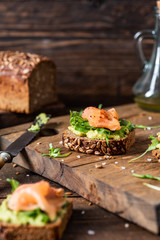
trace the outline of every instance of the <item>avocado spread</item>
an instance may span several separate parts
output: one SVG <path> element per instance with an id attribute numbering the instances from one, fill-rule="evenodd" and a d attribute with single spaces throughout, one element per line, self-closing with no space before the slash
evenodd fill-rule
<path id="1" fill-rule="evenodd" d="M 106 134 L 98 132 L 97 130 L 89 130 L 89 131 L 85 133 L 77 130 L 76 131 L 74 126 L 69 126 L 68 129 L 78 136 L 90 138 L 89 139 L 105 140 L 106 140 Z M 115 133 L 111 134 L 107 137 L 110 139 L 119 140 L 121 139 L 121 136 L 117 134 L 113 134 Z"/>
<path id="2" fill-rule="evenodd" d="M 31 127 L 27 130 L 31 132 L 35 132 L 39 131 L 41 126 L 46 124 L 48 122 L 49 118 L 45 113 L 40 113 L 36 118 L 35 124 L 31 125 Z"/>
<path id="3" fill-rule="evenodd" d="M 24 225 L 28 224 L 34 226 L 42 226 L 46 224 L 46 223 L 53 222 L 57 221 L 59 217 L 65 213 L 68 202 L 66 200 L 66 204 L 62 207 L 61 211 L 58 212 L 56 217 L 54 218 L 56 219 L 51 220 L 47 214 L 39 209 L 38 207 L 37 209 L 30 211 L 14 211 L 9 209 L 7 205 L 8 200 L 10 196 L 10 194 L 2 203 L 0 207 L 0 221 L 17 225 Z"/>

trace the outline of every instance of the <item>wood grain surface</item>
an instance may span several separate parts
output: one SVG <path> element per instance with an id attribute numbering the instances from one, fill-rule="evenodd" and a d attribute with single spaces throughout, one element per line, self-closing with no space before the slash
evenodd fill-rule
<path id="1" fill-rule="evenodd" d="M 83 239 L 88 240 L 92 239 L 93 240 L 105 239 L 114 240 L 133 240 L 137 239 L 148 240 L 158 240 L 160 236 L 157 236 L 121 218 L 97 206 L 86 200 L 74 193 L 65 188 L 65 192 L 71 194 L 67 196 L 73 203 L 73 213 L 71 218 L 65 231 L 62 240 L 81 240 Z M 20 167 L 12 164 L 6 164 L 0 172 L 0 202 L 9 194 L 11 190 L 11 186 L 6 180 L 6 178 L 13 178 L 19 181 L 21 184 L 26 183 L 31 183 L 36 182 L 42 180 L 46 180 L 54 187 L 58 188 L 62 186 L 30 171 Z M 89 230 L 92 230 L 93 235 L 89 235 Z"/>
<path id="2" fill-rule="evenodd" d="M 133 101 L 132 94 L 132 87 L 141 74 L 133 42 L 133 37 L 136 32 L 145 29 L 154 29 L 154 10 L 155 0 L 136 0 L 132 1 L 128 0 L 91 0 L 85 0 L 77 1 L 73 0 L 65 1 L 35 0 L 23 1 L 15 0 L 13 1 L 9 0 L 7 1 L 0 1 L 0 14 L 1 18 L 0 27 L 0 50 L 18 50 L 28 52 L 33 52 L 51 57 L 55 62 L 57 66 L 57 81 L 59 97 L 67 106 L 76 106 L 97 105 L 102 102 L 104 106 L 117 105 Z M 153 46 L 149 39 L 144 47 L 146 54 L 150 56 L 150 50 Z"/>
<path id="3" fill-rule="evenodd" d="M 15 158 L 14 162 L 23 167 L 61 184 L 77 193 L 92 202 L 120 216 L 138 224 L 139 225 L 155 233 L 159 233 L 159 219 L 160 203 L 159 192 L 146 187 L 141 183 L 146 182 L 158 185 L 158 183 L 152 180 L 146 180 L 138 179 L 132 176 L 132 170 L 138 174 L 146 174 L 148 173 L 154 176 L 159 176 L 159 162 L 152 157 L 150 152 L 144 157 L 132 163 L 128 163 L 129 160 L 145 151 L 149 143 L 148 136 L 151 135 L 156 135 L 158 129 L 150 130 L 136 130 L 136 142 L 126 155 L 116 156 L 110 159 L 106 159 L 97 156 L 82 154 L 75 152 L 63 160 L 58 158 L 54 159 L 50 159 L 41 155 L 42 152 L 47 154 L 49 142 L 53 142 L 54 147 L 62 147 L 62 152 L 67 152 L 67 149 L 63 148 L 61 142 L 62 133 L 67 127 L 69 123 L 69 116 L 64 116 L 51 119 L 45 130 L 50 129 L 56 129 L 58 134 L 51 136 L 40 136 L 28 146 L 26 147 L 24 151 Z M 154 125 L 160 124 L 158 113 L 150 113 L 142 111 L 133 104 L 116 108 L 120 116 L 120 117 L 130 120 L 135 124 Z M 7 130 L 5 129 L 0 130 L 1 140 L 1 149 L 5 149 L 8 144 L 12 142 L 24 132 L 21 126 L 16 128 L 10 129 L 11 134 L 7 134 Z M 106 163 L 105 167 L 101 169 L 95 168 L 95 163 L 102 163 L 102 161 Z M 23 129 L 27 128 L 28 125 L 23 125 Z M 148 157 L 152 159 L 152 161 L 147 161 Z M 150 116 L 153 120 L 148 120 Z"/>

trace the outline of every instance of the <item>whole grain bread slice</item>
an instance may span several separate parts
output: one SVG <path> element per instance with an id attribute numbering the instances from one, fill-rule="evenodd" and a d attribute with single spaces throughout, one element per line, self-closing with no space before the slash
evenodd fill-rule
<path id="1" fill-rule="evenodd" d="M 62 135 L 63 145 L 67 148 L 75 151 L 89 154 L 102 155 L 108 154 L 111 155 L 117 155 L 126 153 L 127 150 L 132 146 L 135 141 L 135 130 L 132 130 L 126 137 L 119 140 L 109 140 L 109 142 L 108 146 L 106 140 L 102 140 L 90 139 L 86 137 L 80 137 L 75 134 L 71 131 L 70 130 L 66 130 Z"/>
<path id="2" fill-rule="evenodd" d="M 39 226 L 41 227 L 36 226 L 26 225 L 17 225 L 6 223 L 0 222 L 0 236 L 2 240 L 50 240 L 57 240 L 61 239 L 62 235 L 71 216 L 72 212 L 72 203 L 69 203 L 67 206 L 65 213 L 54 223 L 49 223 L 44 226 Z"/>

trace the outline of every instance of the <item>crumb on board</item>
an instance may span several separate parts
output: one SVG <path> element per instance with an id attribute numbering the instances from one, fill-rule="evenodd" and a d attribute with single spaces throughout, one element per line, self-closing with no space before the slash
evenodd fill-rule
<path id="1" fill-rule="evenodd" d="M 88 232 L 88 235 L 95 235 L 95 231 L 93 230 L 88 230 L 87 234 Z"/>
<path id="2" fill-rule="evenodd" d="M 106 164 L 106 162 L 102 162 L 102 165 L 105 166 Z"/>
<path id="3" fill-rule="evenodd" d="M 95 168 L 99 169 L 103 168 L 103 167 L 102 163 L 96 163 L 95 166 Z"/>
<path id="4" fill-rule="evenodd" d="M 13 164 L 14 169 L 16 166 L 17 168 L 17 164 Z"/>
<path id="5" fill-rule="evenodd" d="M 85 210 L 82 210 L 81 213 L 83 216 L 85 214 Z"/>
<path id="6" fill-rule="evenodd" d="M 16 175 L 19 175 L 20 173 L 21 172 L 16 172 Z"/>
<path id="7" fill-rule="evenodd" d="M 37 145 L 40 145 L 41 143 L 42 142 L 37 142 Z"/>
<path id="8" fill-rule="evenodd" d="M 124 226 L 126 228 L 130 227 L 129 226 L 129 223 L 125 223 Z"/>
<path id="9" fill-rule="evenodd" d="M 147 158 L 147 162 L 148 160 L 149 162 L 153 160 L 151 158 Z"/>
<path id="10" fill-rule="evenodd" d="M 93 203 L 89 202 L 88 205 L 91 206 L 92 204 Z"/>

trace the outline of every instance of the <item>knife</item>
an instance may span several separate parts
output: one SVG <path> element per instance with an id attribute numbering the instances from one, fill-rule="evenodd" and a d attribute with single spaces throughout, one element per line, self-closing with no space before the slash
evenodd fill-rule
<path id="1" fill-rule="evenodd" d="M 5 151 L 0 151 L 0 169 L 5 165 L 3 164 L 7 163 L 11 162 L 13 158 L 17 156 L 19 152 L 20 152 L 31 142 L 40 131 L 42 127 L 46 124 L 51 117 L 51 115 L 50 114 L 40 113 L 35 119 L 33 123 L 29 129 L 28 128 L 24 134 L 23 134 L 12 143 L 9 145 Z"/>

